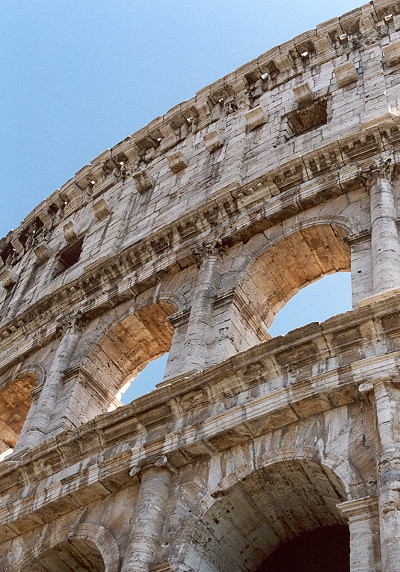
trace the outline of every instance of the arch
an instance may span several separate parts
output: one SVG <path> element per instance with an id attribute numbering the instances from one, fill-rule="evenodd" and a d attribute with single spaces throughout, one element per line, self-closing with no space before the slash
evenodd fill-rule
<path id="1" fill-rule="evenodd" d="M 278 311 L 302 288 L 328 274 L 343 271 L 350 271 L 350 250 L 344 239 L 349 235 L 347 220 L 334 223 L 321 219 L 307 221 L 282 232 L 279 236 L 258 246 L 251 259 L 242 270 L 241 278 L 235 292 L 236 306 L 240 321 L 246 321 L 246 315 L 251 317 L 252 328 L 258 328 L 258 336 L 261 340 L 269 337 L 267 331 Z"/>
<path id="2" fill-rule="evenodd" d="M 5 383 L 0 390 L 0 459 L 14 449 L 27 417 L 33 401 L 32 392 L 39 384 L 39 379 L 43 384 L 44 375 L 42 368 L 32 367 L 20 372 Z"/>
<path id="3" fill-rule="evenodd" d="M 278 463 L 289 461 L 305 461 L 316 462 L 320 464 L 323 469 L 324 467 L 333 474 L 344 491 L 347 498 L 351 497 L 351 488 L 352 484 L 360 482 L 360 476 L 347 458 L 343 458 L 328 450 L 322 457 L 320 451 L 310 447 L 299 448 L 289 449 L 276 449 L 256 458 L 252 464 L 244 464 L 239 470 L 236 466 L 232 473 L 224 476 L 212 489 L 208 491 L 201 501 L 203 511 L 208 511 L 218 498 L 225 495 L 227 490 L 237 483 L 246 478 L 255 471 L 267 468 Z M 365 488 L 362 493 L 367 496 L 371 493 Z"/>
<path id="4" fill-rule="evenodd" d="M 243 476 L 225 490 L 213 491 L 214 502 L 210 504 L 198 520 L 190 536 L 184 562 L 199 572 L 224 572 L 230 570 L 255 571 L 278 546 L 304 533 L 321 527 L 345 524 L 342 516 L 335 506 L 347 498 L 343 483 L 332 470 L 318 461 L 304 458 L 292 459 L 288 458 L 266 464 L 249 471 L 248 475 Z"/>
<path id="5" fill-rule="evenodd" d="M 14 563 L 14 569 L 27 572 L 40 557 L 59 546 L 69 542 L 78 541 L 90 543 L 87 547 L 91 553 L 94 547 L 100 553 L 104 566 L 104 572 L 118 572 L 120 567 L 120 553 L 118 544 L 110 530 L 103 526 L 90 523 L 84 523 L 79 525 L 64 529 L 51 535 L 50 538 L 36 544 L 31 552 L 23 555 L 19 560 Z M 81 543 L 76 543 L 77 549 L 86 547 Z"/>
<path id="6" fill-rule="evenodd" d="M 105 328 L 101 330 L 101 335 L 82 361 L 82 368 L 95 379 L 100 379 L 110 393 L 119 398 L 131 382 L 148 363 L 166 353 L 170 347 L 174 330 L 167 317 L 176 312 L 176 307 L 169 301 L 169 297 L 157 297 L 157 303 L 142 304 L 130 309 L 124 316 L 118 316 Z"/>
<path id="7" fill-rule="evenodd" d="M 343 215 L 331 215 L 327 216 L 310 217 L 303 220 L 295 221 L 291 219 L 286 220 L 282 225 L 277 225 L 266 231 L 255 236 L 246 244 L 252 247 L 246 254 L 246 260 L 241 269 L 238 284 L 242 282 L 251 267 L 257 260 L 262 255 L 269 249 L 292 235 L 308 229 L 326 225 L 336 227 L 342 230 L 344 237 L 350 237 L 358 234 L 365 230 L 357 220 Z"/>

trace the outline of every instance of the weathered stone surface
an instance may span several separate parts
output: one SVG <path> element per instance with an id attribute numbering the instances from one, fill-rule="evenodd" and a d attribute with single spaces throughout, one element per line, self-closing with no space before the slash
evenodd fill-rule
<path id="1" fill-rule="evenodd" d="M 270 554 L 316 529 L 349 531 L 349 545 L 337 548 L 351 572 L 397 572 L 400 555 L 399 373 L 400 369 L 400 244 L 398 232 L 400 124 L 398 86 L 399 6 L 389 0 L 376 1 L 329 21 L 237 69 L 97 157 L 31 213 L 0 242 L 0 570 L 41 570 L 253 572 L 270 569 Z M 277 312 L 302 288 L 326 274 L 351 271 L 354 310 L 271 339 L 268 330 Z M 122 407 L 119 399 L 124 390 L 148 362 L 170 351 L 164 379 L 157 389 Z M 333 559 L 323 569 L 339 570 Z"/>

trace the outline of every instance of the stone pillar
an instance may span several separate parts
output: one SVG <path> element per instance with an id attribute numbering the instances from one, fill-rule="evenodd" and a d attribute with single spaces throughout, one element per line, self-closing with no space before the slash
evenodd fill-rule
<path id="1" fill-rule="evenodd" d="M 184 347 L 183 355 L 184 359 L 184 370 L 182 373 L 190 371 L 200 371 L 209 365 L 208 360 L 209 347 L 211 346 L 213 304 L 215 299 L 218 274 L 218 270 L 220 262 L 220 251 L 216 245 L 204 245 L 197 253 L 200 263 L 198 279 L 195 290 L 189 320 Z"/>
<path id="2" fill-rule="evenodd" d="M 79 324 L 81 316 L 77 314 L 60 324 L 62 335 L 47 376 L 36 401 L 35 406 L 31 408 L 23 430 L 21 434 L 16 447 L 16 451 L 27 448 L 34 447 L 44 441 L 52 428 L 52 421 L 56 413 L 57 416 L 57 400 L 61 392 L 64 371 L 68 369 L 79 338 Z"/>
<path id="3" fill-rule="evenodd" d="M 135 510 L 135 519 L 122 565 L 121 572 L 149 572 L 151 564 L 157 560 L 163 523 L 165 516 L 166 507 L 170 492 L 172 477 L 172 473 L 165 457 L 160 457 L 150 462 L 142 464 L 139 468 L 131 471 L 131 476 L 138 475 L 140 482 L 140 488 Z"/>
<path id="4" fill-rule="evenodd" d="M 348 524 L 350 533 L 350 572 L 375 572 L 380 569 L 379 528 L 378 501 L 376 497 L 368 497 L 344 502 L 337 505 L 337 507 L 348 520 Z"/>
<path id="5" fill-rule="evenodd" d="M 390 379 L 381 379 L 373 382 L 362 384 L 359 391 L 364 392 L 369 391 L 374 406 L 378 440 L 377 447 L 378 496 L 379 510 L 381 557 L 383 572 L 398 572 L 400 563 L 400 452 L 399 441 L 400 437 L 399 424 L 400 392 L 394 385 Z"/>
<path id="6" fill-rule="evenodd" d="M 388 290 L 400 287 L 400 244 L 396 222 L 397 216 L 394 199 L 394 190 L 392 184 L 394 169 L 393 161 L 389 158 L 376 163 L 367 171 L 367 177 L 370 194 L 371 226 L 371 241 L 372 273 L 373 293 L 376 295 Z"/>

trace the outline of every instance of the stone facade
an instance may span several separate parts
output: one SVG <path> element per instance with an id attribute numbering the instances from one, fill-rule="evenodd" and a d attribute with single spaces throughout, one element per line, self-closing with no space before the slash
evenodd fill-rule
<path id="1" fill-rule="evenodd" d="M 213 84 L 97 157 L 28 215 L 20 227 L 0 240 L 0 569 L 11 572 L 52 570 L 221 572 L 271 570 L 269 556 L 302 535 L 331 526 L 350 532 L 350 572 L 400 571 L 400 370 L 400 244 L 398 231 L 400 191 L 400 4 L 390 0 L 376 0 L 266 53 Z M 353 310 L 272 339 L 267 331 L 279 309 L 304 286 L 331 272 L 352 271 Z M 165 377 L 156 390 L 122 407 L 119 399 L 123 390 L 148 362 L 170 351 Z"/>

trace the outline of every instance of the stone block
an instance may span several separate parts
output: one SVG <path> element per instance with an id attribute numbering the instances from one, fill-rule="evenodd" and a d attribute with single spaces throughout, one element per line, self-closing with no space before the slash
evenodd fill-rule
<path id="1" fill-rule="evenodd" d="M 71 180 L 61 187 L 60 191 L 60 195 L 62 199 L 69 203 L 83 195 L 82 194 L 82 189 L 77 186 L 74 180 Z"/>
<path id="2" fill-rule="evenodd" d="M 167 157 L 169 163 L 169 167 L 172 172 L 176 174 L 178 173 L 187 167 L 187 162 L 185 158 L 182 153 L 183 152 L 178 151 L 168 156 Z"/>
<path id="3" fill-rule="evenodd" d="M 65 241 L 69 242 L 77 238 L 77 235 L 74 226 L 74 222 L 70 221 L 63 226 L 63 230 Z"/>
<path id="4" fill-rule="evenodd" d="M 358 80 L 358 76 L 357 71 L 353 62 L 348 62 L 334 69 L 335 76 L 338 84 L 342 88 L 354 83 Z"/>
<path id="5" fill-rule="evenodd" d="M 50 256 L 50 251 L 48 247 L 44 244 L 42 244 L 44 243 L 40 244 L 34 249 L 34 253 L 36 257 L 36 263 L 41 264 L 49 260 Z"/>
<path id="6" fill-rule="evenodd" d="M 239 94 L 245 92 L 247 88 L 247 83 L 244 78 L 238 78 L 231 84 L 232 88 L 236 94 Z"/>
<path id="7" fill-rule="evenodd" d="M 293 91 L 296 101 L 299 106 L 302 106 L 310 104 L 313 100 L 313 94 L 310 87 L 307 82 L 305 84 L 298 86 L 293 89 Z"/>
<path id="8" fill-rule="evenodd" d="M 207 133 L 203 136 L 207 150 L 211 153 L 222 147 L 223 143 L 222 137 L 219 131 L 218 130 L 214 130 Z"/>
<path id="9" fill-rule="evenodd" d="M 255 129 L 261 126 L 266 123 L 266 119 L 264 111 L 261 107 L 255 107 L 249 111 L 244 114 L 248 130 L 250 131 Z"/>
<path id="10" fill-rule="evenodd" d="M 42 211 L 38 213 L 38 217 L 42 222 L 45 227 L 45 228 L 50 229 L 52 226 L 52 219 L 48 212 L 44 210 L 42 210 Z"/>
<path id="11" fill-rule="evenodd" d="M 136 188 L 139 194 L 143 194 L 147 192 L 153 188 L 154 182 L 151 176 L 147 170 L 142 170 L 132 175 L 132 177 L 135 183 Z"/>
<path id="12" fill-rule="evenodd" d="M 383 52 L 386 63 L 386 64 L 390 67 L 399 63 L 400 61 L 400 42 L 396 42 L 383 47 Z"/>
<path id="13" fill-rule="evenodd" d="M 14 249 L 17 253 L 22 253 L 24 249 L 24 247 L 20 241 L 18 236 L 12 240 L 11 239 L 11 243 Z"/>
<path id="14" fill-rule="evenodd" d="M 5 269 L 0 275 L 0 279 L 2 284 L 4 288 L 9 288 L 13 286 L 18 280 L 18 274 L 14 271 L 11 269 Z"/>
<path id="15" fill-rule="evenodd" d="M 110 212 L 110 210 L 105 200 L 103 198 L 92 204 L 95 216 L 99 221 L 103 220 L 109 216 Z"/>

